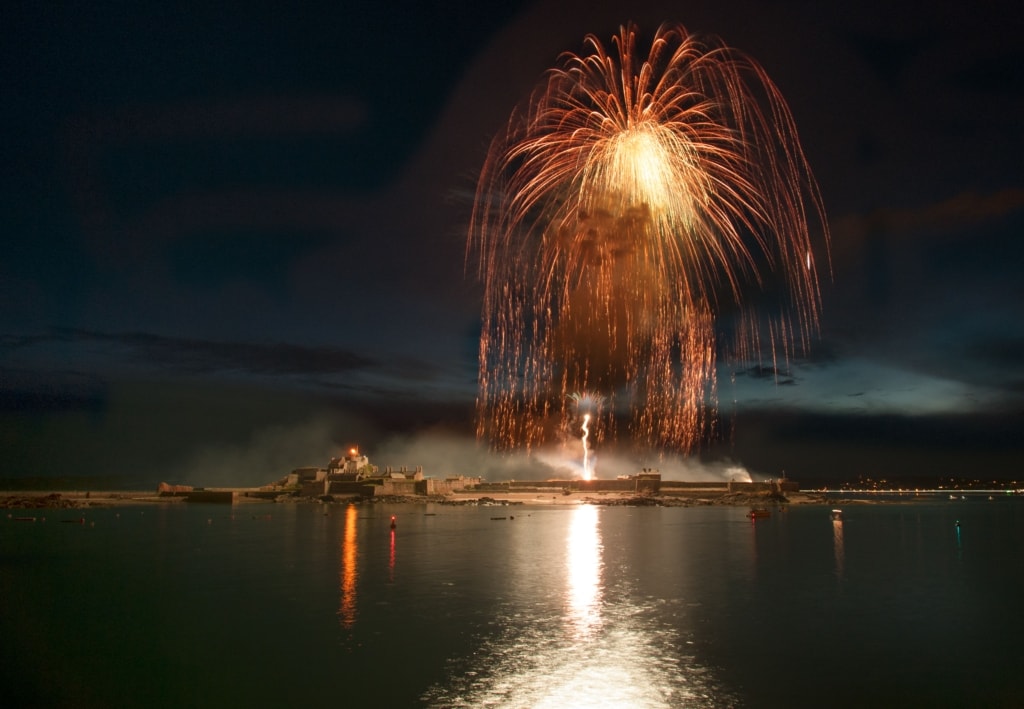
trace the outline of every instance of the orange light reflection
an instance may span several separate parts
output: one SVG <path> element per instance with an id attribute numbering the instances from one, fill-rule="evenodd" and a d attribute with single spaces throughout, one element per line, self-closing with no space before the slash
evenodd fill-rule
<path id="1" fill-rule="evenodd" d="M 357 568 L 357 508 L 353 505 L 349 505 L 346 510 L 344 531 L 341 548 L 340 587 L 341 594 L 340 605 L 338 613 L 341 625 L 347 629 L 354 625 L 356 617 L 356 590 L 358 573 Z"/>
<path id="2" fill-rule="evenodd" d="M 395 529 L 393 527 L 390 532 L 389 566 L 389 581 L 394 582 L 394 575 L 396 551 L 396 547 L 395 543 L 396 537 Z"/>
<path id="3" fill-rule="evenodd" d="M 845 556 L 843 522 L 841 519 L 834 519 L 833 524 L 834 550 L 837 577 L 841 579 L 844 574 Z"/>

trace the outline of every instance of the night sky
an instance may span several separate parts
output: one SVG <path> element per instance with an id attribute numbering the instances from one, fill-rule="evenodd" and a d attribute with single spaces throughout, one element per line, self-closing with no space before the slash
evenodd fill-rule
<path id="1" fill-rule="evenodd" d="M 700 453 L 707 465 L 740 464 L 756 476 L 788 475 L 804 481 L 933 474 L 1017 480 L 1024 478 L 1024 84 L 1023 12 L 1010 2 L 699 2 L 382 3 L 358 1 L 305 7 L 257 2 L 80 4 L 69 8 L 22 2 L 6 5 L 0 45 L 4 168 L 0 184 L 0 479 L 105 475 L 116 481 L 262 484 L 302 465 L 320 465 L 355 442 L 380 465 L 425 465 L 427 474 L 503 474 L 472 444 L 481 287 L 465 263 L 466 232 L 475 184 L 489 140 L 563 51 L 578 51 L 590 31 L 607 40 L 628 19 L 650 33 L 663 21 L 680 21 L 692 32 L 715 34 L 760 61 L 787 99 L 822 192 L 832 232 L 832 279 L 824 285 L 822 335 L 809 359 L 794 361 L 779 377 L 721 367 L 718 390 L 723 435 Z"/>

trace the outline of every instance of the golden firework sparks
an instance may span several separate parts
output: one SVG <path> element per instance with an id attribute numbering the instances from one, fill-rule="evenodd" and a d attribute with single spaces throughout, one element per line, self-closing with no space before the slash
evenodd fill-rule
<path id="1" fill-rule="evenodd" d="M 752 351 L 761 341 L 759 315 L 752 314 L 751 291 L 782 293 L 780 308 L 767 324 L 772 351 L 806 347 L 816 332 L 820 302 L 816 256 L 828 258 L 828 234 L 818 188 L 801 149 L 792 116 L 778 89 L 754 60 L 714 39 L 698 39 L 678 24 L 659 27 L 645 59 L 637 55 L 637 27 L 622 27 L 609 52 L 595 36 L 587 36 L 583 55 L 565 54 L 524 108 L 514 113 L 505 132 L 495 138 L 480 177 L 469 238 L 485 286 L 479 372 L 478 434 L 500 448 L 537 445 L 571 428 L 568 391 L 601 391 L 607 404 L 590 419 L 597 440 L 615 433 L 616 412 L 627 411 L 632 440 L 689 453 L 708 429 L 708 409 L 715 404 L 719 332 L 728 320 L 739 324 L 729 342 L 736 351 Z"/>

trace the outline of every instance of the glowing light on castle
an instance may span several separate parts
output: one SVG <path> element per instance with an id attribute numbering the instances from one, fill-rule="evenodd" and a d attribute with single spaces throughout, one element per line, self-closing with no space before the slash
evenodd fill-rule
<path id="1" fill-rule="evenodd" d="M 494 140 L 479 179 L 468 244 L 484 284 L 483 323 L 479 355 L 478 435 L 499 448 L 533 447 L 551 440 L 568 440 L 582 410 L 568 391 L 602 392 L 602 404 L 583 413 L 584 474 L 590 459 L 588 443 L 616 436 L 617 421 L 627 420 L 629 438 L 637 444 L 689 452 L 709 430 L 716 398 L 716 368 L 719 356 L 760 357 L 762 348 L 787 357 L 805 349 L 816 333 L 820 302 L 817 261 L 828 256 L 828 235 L 818 189 L 800 146 L 792 116 L 778 89 L 754 60 L 712 38 L 699 39 L 678 24 L 659 27 L 645 57 L 640 54 L 636 26 L 622 27 L 609 50 L 593 35 L 587 37 L 583 54 L 564 54 L 538 90 Z"/>

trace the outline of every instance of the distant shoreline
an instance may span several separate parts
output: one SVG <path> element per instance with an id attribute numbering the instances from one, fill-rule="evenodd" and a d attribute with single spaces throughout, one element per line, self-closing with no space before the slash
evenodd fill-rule
<path id="1" fill-rule="evenodd" d="M 108 507 L 175 502 L 179 502 L 183 499 L 163 497 L 152 491 L 28 491 L 17 490 L 15 491 L 0 491 L 0 509 L 82 509 L 98 507 Z"/>
<path id="2" fill-rule="evenodd" d="M 429 504 L 471 505 L 478 504 L 548 506 L 568 506 L 584 504 L 611 506 L 709 506 L 776 507 L 810 505 L 879 504 L 935 500 L 934 494 L 922 497 L 912 493 L 881 495 L 873 491 L 842 491 L 842 497 L 822 491 L 804 491 L 779 493 L 735 493 L 697 489 L 667 494 L 637 494 L 633 492 L 524 492 L 462 490 L 442 496 L 403 496 L 366 497 L 344 496 L 303 497 L 285 492 L 267 498 L 265 490 L 260 497 L 244 495 L 260 491 L 256 488 L 217 488 L 217 490 L 236 492 L 234 504 Z M 78 509 L 163 504 L 180 504 L 187 501 L 185 496 L 163 495 L 153 491 L 16 491 L 0 491 L 0 509 Z"/>

